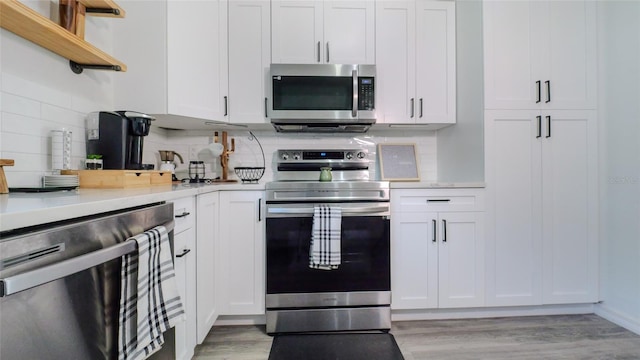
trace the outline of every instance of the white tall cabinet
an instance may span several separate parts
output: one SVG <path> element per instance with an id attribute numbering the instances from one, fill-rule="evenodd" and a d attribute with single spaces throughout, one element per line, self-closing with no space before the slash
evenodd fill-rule
<path id="1" fill-rule="evenodd" d="M 455 1 L 419 0 L 411 1 L 376 1 L 376 37 L 377 93 L 376 106 L 378 122 L 385 123 L 445 124 L 456 123 L 456 68 Z"/>
<path id="2" fill-rule="evenodd" d="M 595 42 L 595 3 L 587 0 L 573 1 L 487 1 L 483 3 L 485 88 L 485 175 L 487 190 L 487 305 L 494 306 L 588 303 L 598 301 L 597 140 Z"/>
<path id="3" fill-rule="evenodd" d="M 470 189 L 393 189 L 391 196 L 392 216 L 391 221 L 392 283 L 392 310 L 442 308 L 479 307 L 484 305 L 484 275 L 485 263 L 483 195 L 482 190 Z"/>
<path id="4" fill-rule="evenodd" d="M 596 2 L 589 0 L 485 1 L 483 5 L 484 16 L 485 86 L 486 109 L 595 109 L 597 104 L 596 67 Z"/>
<path id="5" fill-rule="evenodd" d="M 340 1 L 285 1 L 275 0 L 271 2 L 272 8 L 272 63 L 291 63 L 354 64 L 375 64 L 375 10 L 374 1 L 368 0 Z"/>
<path id="6" fill-rule="evenodd" d="M 220 207 L 219 230 L 220 248 L 218 260 L 216 266 L 219 286 L 216 287 L 222 315 L 262 315 L 265 311 L 265 266 L 264 219 L 262 207 L 262 200 L 265 194 L 261 191 L 222 191 L 220 195 Z"/>

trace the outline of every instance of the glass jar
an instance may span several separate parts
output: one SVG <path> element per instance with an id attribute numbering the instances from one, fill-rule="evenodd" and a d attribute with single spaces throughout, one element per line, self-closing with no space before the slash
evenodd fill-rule
<path id="1" fill-rule="evenodd" d="M 200 181 L 198 180 L 204 179 L 205 175 L 205 166 L 203 161 L 190 161 L 189 166 L 189 176 L 191 180 Z"/>
<path id="2" fill-rule="evenodd" d="M 331 172 L 332 168 L 330 167 L 321 167 L 320 170 L 321 170 L 320 175 L 319 181 L 332 181 L 332 174 Z"/>

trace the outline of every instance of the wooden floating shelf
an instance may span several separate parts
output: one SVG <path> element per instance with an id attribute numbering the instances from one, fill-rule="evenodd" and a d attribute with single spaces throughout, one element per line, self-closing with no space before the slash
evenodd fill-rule
<path id="1" fill-rule="evenodd" d="M 56 23 L 16 0 L 0 0 L 0 26 L 9 31 L 78 64 L 100 66 L 111 66 L 118 71 L 126 71 L 126 65 L 74 34 L 68 31 Z M 82 4 L 89 3 L 93 5 L 110 3 L 116 5 L 109 0 L 81 0 Z M 122 17 L 125 11 L 121 11 Z M 106 8 L 106 4 L 101 7 Z M 86 15 L 96 15 L 92 13 Z"/>

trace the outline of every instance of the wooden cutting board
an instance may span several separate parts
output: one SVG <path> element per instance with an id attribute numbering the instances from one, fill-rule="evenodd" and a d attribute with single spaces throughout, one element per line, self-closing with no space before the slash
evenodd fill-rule
<path id="1" fill-rule="evenodd" d="M 14 166 L 14 160 L 10 159 L 0 159 L 0 194 L 6 194 L 9 192 L 5 174 L 4 171 L 4 166 Z"/>
<path id="2" fill-rule="evenodd" d="M 62 170 L 61 174 L 65 175 L 72 174 L 77 174 L 79 178 L 79 188 L 121 188 L 144 187 L 159 185 L 172 185 L 172 171 L 138 170 Z"/>

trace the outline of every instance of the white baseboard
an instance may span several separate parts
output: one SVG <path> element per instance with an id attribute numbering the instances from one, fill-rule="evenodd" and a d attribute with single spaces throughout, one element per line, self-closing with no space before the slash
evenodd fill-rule
<path id="1" fill-rule="evenodd" d="M 219 316 L 215 322 L 213 326 L 238 325 L 266 325 L 266 315 L 239 315 L 235 316 L 227 315 L 225 316 Z"/>
<path id="2" fill-rule="evenodd" d="M 432 320 L 453 319 L 523 316 L 558 315 L 587 314 L 594 313 L 594 304 L 573 304 L 567 305 L 526 306 L 510 307 L 475 308 L 453 309 L 435 309 L 413 310 L 392 310 L 392 321 Z M 238 325 L 262 325 L 266 324 L 266 315 L 246 315 L 244 316 L 219 316 L 213 326 Z"/>
<path id="3" fill-rule="evenodd" d="M 431 320 L 454 319 L 500 317 L 523 316 L 558 315 L 587 314 L 594 313 L 594 304 L 572 304 L 570 305 L 521 306 L 513 307 L 501 307 L 461 309 L 439 309 L 417 310 L 392 310 L 392 321 Z"/>
<path id="4" fill-rule="evenodd" d="M 610 308 L 604 303 L 600 304 L 595 304 L 595 314 L 622 327 L 623 327 L 639 335 L 640 335 L 640 319 L 631 317 L 625 314 L 623 314 Z"/>

